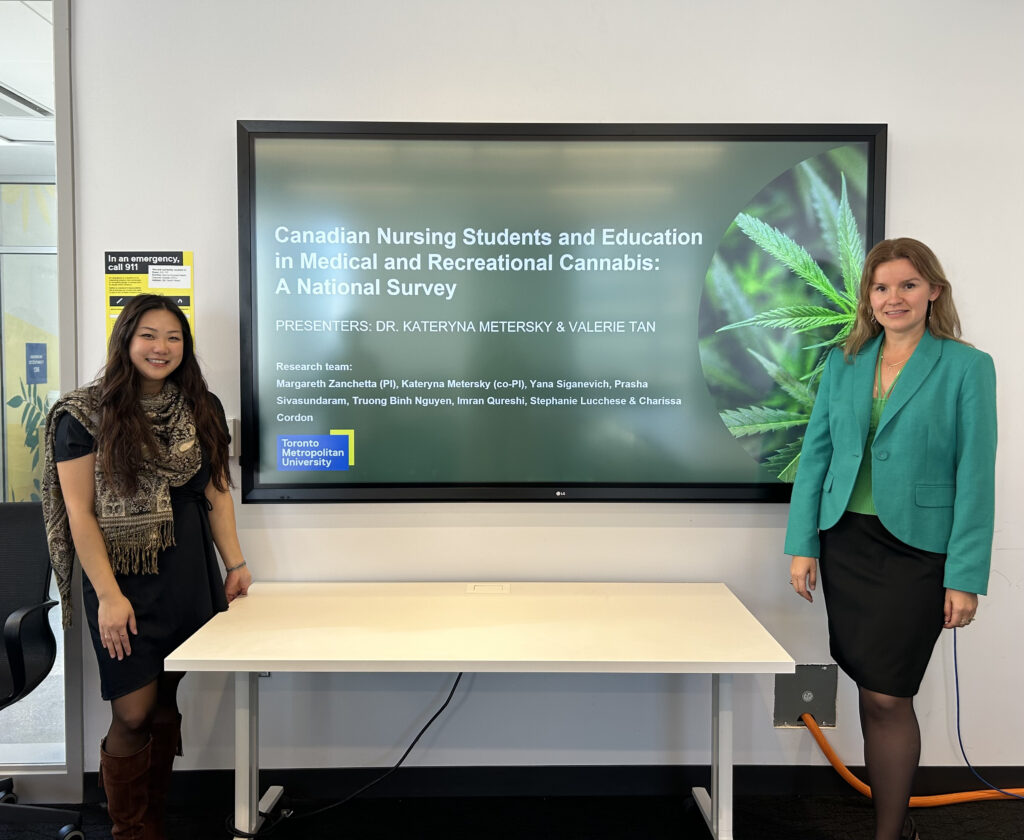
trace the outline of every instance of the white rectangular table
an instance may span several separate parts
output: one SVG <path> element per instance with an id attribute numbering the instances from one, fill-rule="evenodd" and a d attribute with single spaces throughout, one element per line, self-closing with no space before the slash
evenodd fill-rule
<path id="1" fill-rule="evenodd" d="M 168 670 L 235 672 L 235 825 L 245 832 L 254 832 L 282 791 L 274 787 L 260 801 L 258 789 L 258 673 L 263 672 L 434 672 L 712 674 L 711 722 L 712 743 L 710 792 L 697 787 L 692 792 L 715 839 L 732 840 L 732 675 L 793 672 L 796 663 L 723 583 L 254 583 L 247 597 L 234 601 L 228 611 L 217 615 L 166 659 Z"/>

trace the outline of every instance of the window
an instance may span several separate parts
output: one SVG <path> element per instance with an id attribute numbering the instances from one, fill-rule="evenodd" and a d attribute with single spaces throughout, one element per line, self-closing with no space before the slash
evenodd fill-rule
<path id="1" fill-rule="evenodd" d="M 58 394 L 58 373 L 56 229 L 56 191 L 53 184 L 25 183 L 0 183 L 0 302 L 2 345 L 0 349 L 3 415 L 2 443 L 4 501 L 38 500 L 42 465 L 42 425 L 46 410 Z"/>

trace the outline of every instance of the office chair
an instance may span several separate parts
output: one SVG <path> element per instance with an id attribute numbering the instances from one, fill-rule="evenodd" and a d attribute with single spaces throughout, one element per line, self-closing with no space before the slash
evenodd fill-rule
<path id="1" fill-rule="evenodd" d="M 16 703 L 34 690 L 52 669 L 56 655 L 56 642 L 46 614 L 57 603 L 49 598 L 50 566 L 41 506 L 38 502 L 0 503 L 0 617 L 3 621 L 3 644 L 0 648 L 0 710 Z M 84 840 L 79 814 L 69 810 L 19 804 L 13 788 L 13 779 L 0 777 L 0 823 L 46 823 L 67 822 L 57 833 L 58 840 Z"/>

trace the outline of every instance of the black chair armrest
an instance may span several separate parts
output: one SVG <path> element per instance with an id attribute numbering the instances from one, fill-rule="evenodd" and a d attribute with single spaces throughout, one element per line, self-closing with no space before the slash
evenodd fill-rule
<path id="1" fill-rule="evenodd" d="M 4 624 L 3 633 L 12 683 L 12 693 L 10 698 L 6 698 L 3 705 L 14 702 L 20 698 L 25 691 L 27 683 L 24 652 L 24 645 L 22 637 L 22 629 L 25 622 L 30 616 L 40 611 L 45 613 L 58 604 L 52 599 L 42 603 L 20 608 L 9 615 Z"/>

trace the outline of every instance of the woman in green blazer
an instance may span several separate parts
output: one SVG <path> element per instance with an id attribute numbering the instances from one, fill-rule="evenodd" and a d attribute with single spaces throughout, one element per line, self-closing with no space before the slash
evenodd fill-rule
<path id="1" fill-rule="evenodd" d="M 904 238 L 880 242 L 865 258 L 855 325 L 843 348 L 828 356 L 805 437 L 792 496 L 785 551 L 793 556 L 790 582 L 797 594 L 810 601 L 820 570 L 826 602 L 832 655 L 858 685 L 865 756 L 876 814 L 876 840 L 917 837 L 906 809 L 920 753 L 920 732 L 912 703 L 941 629 L 968 626 L 987 587 L 993 529 L 996 423 L 994 367 L 990 356 L 960 341 L 960 326 L 949 283 L 934 253 L 921 242 Z"/>

